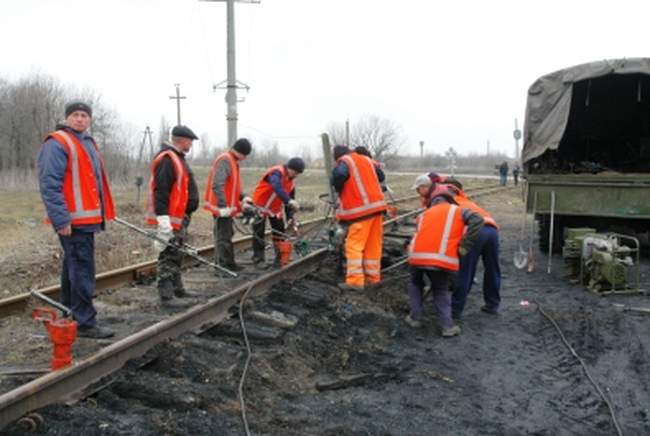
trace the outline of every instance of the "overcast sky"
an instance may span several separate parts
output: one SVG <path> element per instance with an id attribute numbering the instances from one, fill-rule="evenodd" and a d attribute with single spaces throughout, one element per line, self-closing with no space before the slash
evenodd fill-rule
<path id="1" fill-rule="evenodd" d="M 527 88 L 538 76 L 572 65 L 599 59 L 648 56 L 650 1 L 547 0 L 539 1 L 323 0 L 264 0 L 259 4 L 236 3 L 237 77 L 252 88 L 239 107 L 239 134 L 260 142 L 275 141 L 290 154 L 308 146 L 316 155 L 319 135 L 331 121 L 355 120 L 362 114 L 373 113 L 400 123 L 407 139 L 402 152 L 417 154 L 422 139 L 427 151 L 442 152 L 451 145 L 461 152 L 484 152 L 489 139 L 492 149 L 514 154 L 514 118 L 523 121 Z M 213 92 L 212 84 L 226 79 L 226 3 L 189 0 L 2 0 L 0 8 L 0 75 L 15 79 L 34 70 L 53 75 L 65 82 L 96 89 L 126 120 L 143 129 L 148 123 L 156 132 L 162 115 L 175 123 L 174 83 L 179 83 L 186 98 L 182 103 L 182 121 L 198 133 L 207 132 L 216 144 L 226 143 L 224 91 Z"/>

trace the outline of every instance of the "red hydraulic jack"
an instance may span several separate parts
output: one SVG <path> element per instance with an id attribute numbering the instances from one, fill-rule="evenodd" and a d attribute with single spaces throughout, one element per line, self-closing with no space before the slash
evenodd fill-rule
<path id="1" fill-rule="evenodd" d="M 77 322 L 73 320 L 64 318 L 57 320 L 57 315 L 55 310 L 50 308 L 40 307 L 33 310 L 32 315 L 34 320 L 43 322 L 48 332 L 49 338 L 53 345 L 53 356 L 51 362 L 51 370 L 57 370 L 69 366 L 72 362 L 72 346 L 76 339 L 77 335 Z M 63 312 L 65 316 L 70 316 L 72 312 L 68 308 L 36 291 L 32 291 L 31 295 L 57 308 Z"/>
<path id="2" fill-rule="evenodd" d="M 72 362 L 72 347 L 77 335 L 77 324 L 75 320 L 62 319 L 58 319 L 54 309 L 40 307 L 33 310 L 32 317 L 37 321 L 43 322 L 49 334 L 49 338 L 53 345 L 53 356 L 51 362 L 51 370 L 57 370 L 69 366 Z"/>

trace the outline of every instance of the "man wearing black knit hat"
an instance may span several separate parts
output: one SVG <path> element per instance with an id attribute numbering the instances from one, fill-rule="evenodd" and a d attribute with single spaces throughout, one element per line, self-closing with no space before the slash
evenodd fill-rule
<path id="1" fill-rule="evenodd" d="M 295 180 L 305 169 L 304 160 L 298 157 L 293 157 L 284 165 L 279 165 L 269 168 L 260 179 L 252 196 L 252 205 L 260 211 L 261 217 L 253 226 L 254 237 L 253 242 L 253 262 L 258 269 L 265 269 L 265 243 L 264 236 L 266 224 L 266 218 L 268 218 L 272 229 L 272 235 L 276 256 L 275 265 L 280 266 L 280 251 L 279 242 L 285 240 L 286 221 L 289 227 L 293 227 L 295 223 L 293 215 L 299 209 L 299 205 L 295 198 Z M 244 208 L 248 207 L 244 203 Z"/>
<path id="2" fill-rule="evenodd" d="M 218 155 L 213 162 L 209 173 L 204 196 L 205 201 L 204 208 L 213 214 L 214 220 L 213 232 L 215 241 L 215 263 L 232 271 L 238 271 L 244 269 L 235 263 L 232 239 L 234 232 L 232 219 L 242 211 L 242 199 L 250 203 L 251 199 L 242 194 L 239 162 L 245 159 L 252 152 L 252 146 L 249 140 L 245 138 L 239 138 L 229 150 Z"/>
<path id="3" fill-rule="evenodd" d="M 61 275 L 61 303 L 70 308 L 77 325 L 77 336 L 96 339 L 108 338 L 114 335 L 113 331 L 98 325 L 96 317 L 97 313 L 93 303 L 95 295 L 95 233 L 104 230 L 106 222 L 115 218 L 115 208 L 103 161 L 95 140 L 88 133 L 92 119 L 92 110 L 88 104 L 76 101 L 65 105 L 65 122 L 48 134 L 38 154 L 39 188 L 48 218 L 58 236 L 63 252 Z"/>

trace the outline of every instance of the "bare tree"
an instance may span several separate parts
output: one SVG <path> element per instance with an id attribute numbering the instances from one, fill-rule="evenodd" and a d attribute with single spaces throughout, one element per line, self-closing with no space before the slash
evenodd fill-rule
<path id="1" fill-rule="evenodd" d="M 0 171 L 4 172 L 8 171 L 15 175 L 22 173 L 24 181 L 33 180 L 36 163 L 36 157 L 45 135 L 56 128 L 56 125 L 64 121 L 64 107 L 67 102 L 74 100 L 81 100 L 90 104 L 93 109 L 91 132 L 102 148 L 109 177 L 127 178 L 130 170 L 130 147 L 129 126 L 120 120 L 116 111 L 103 103 L 100 95 L 89 89 L 81 90 L 69 85 L 65 85 L 57 79 L 37 72 L 15 81 L 0 79 Z"/>
<path id="2" fill-rule="evenodd" d="M 334 145 L 341 145 L 346 144 L 345 124 L 341 122 L 330 122 L 327 126 L 326 131 L 328 134 L 330 139 L 330 143 Z"/>
<path id="3" fill-rule="evenodd" d="M 375 159 L 382 160 L 396 154 L 404 143 L 404 139 L 401 126 L 395 121 L 372 114 L 362 116 L 353 126 L 351 134 L 351 141 L 353 146 L 364 146 L 368 148 Z"/>

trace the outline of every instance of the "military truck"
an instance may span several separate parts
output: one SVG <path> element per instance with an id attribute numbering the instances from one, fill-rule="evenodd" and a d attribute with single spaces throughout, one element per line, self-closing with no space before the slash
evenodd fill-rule
<path id="1" fill-rule="evenodd" d="M 650 57 L 599 61 L 575 66 L 548 74 L 535 81 L 529 88 L 524 127 L 524 144 L 522 152 L 523 174 L 527 182 L 527 210 L 531 214 L 537 197 L 535 216 L 538 222 L 540 249 L 548 252 L 552 192 L 555 197 L 552 249 L 559 252 L 566 227 L 591 227 L 601 231 L 633 232 L 647 234 L 650 229 Z"/>

